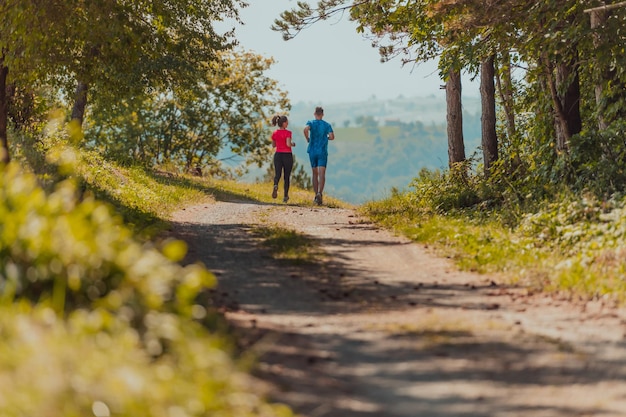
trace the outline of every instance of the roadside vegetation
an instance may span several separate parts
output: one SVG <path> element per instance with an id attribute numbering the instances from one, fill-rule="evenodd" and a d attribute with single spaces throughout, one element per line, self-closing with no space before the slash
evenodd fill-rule
<path id="1" fill-rule="evenodd" d="M 507 282 L 523 285 L 534 291 L 558 292 L 561 296 L 585 299 L 601 299 L 618 304 L 626 303 L 626 251 L 626 202 L 618 193 L 609 198 L 598 196 L 590 192 L 575 192 L 561 184 L 554 187 L 554 195 L 538 202 L 504 199 L 493 184 L 478 175 L 471 178 L 424 170 L 412 183 L 409 190 L 402 192 L 394 191 L 388 198 L 363 204 L 361 211 L 383 226 L 393 229 L 418 242 L 423 242 L 443 255 L 451 257 L 462 269 L 486 273 L 498 274 Z"/>
<path id="2" fill-rule="evenodd" d="M 83 415 L 156 416 L 292 416 L 287 406 L 265 402 L 261 390 L 247 374 L 248 359 L 237 359 L 232 336 L 223 332 L 218 314 L 198 301 L 201 294 L 216 284 L 215 276 L 201 264 L 180 266 L 187 249 L 183 241 L 162 238 L 170 213 L 190 204 L 208 202 L 220 192 L 251 199 L 255 186 L 201 179 L 141 168 L 121 166 L 90 151 L 79 150 L 57 135 L 40 141 L 41 156 L 33 164 L 21 159 L 4 167 L 0 176 L 0 209 L 2 216 L 0 239 L 0 274 L 2 281 L 0 333 L 4 341 L 0 351 L 1 408 L 6 416 L 45 415 L 62 417 Z"/>

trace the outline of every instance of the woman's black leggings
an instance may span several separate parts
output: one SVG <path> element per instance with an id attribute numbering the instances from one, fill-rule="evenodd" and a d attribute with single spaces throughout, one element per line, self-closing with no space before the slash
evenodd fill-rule
<path id="1" fill-rule="evenodd" d="M 275 168 L 274 185 L 277 186 L 284 170 L 284 195 L 288 196 L 289 189 L 290 185 L 290 177 L 293 166 L 294 161 L 292 153 L 282 153 L 276 152 L 274 155 L 274 166 Z"/>

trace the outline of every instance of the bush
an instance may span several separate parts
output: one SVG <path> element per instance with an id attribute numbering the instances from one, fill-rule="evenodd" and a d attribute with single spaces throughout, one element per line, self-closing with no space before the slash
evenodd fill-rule
<path id="1" fill-rule="evenodd" d="M 437 213 L 444 213 L 456 209 L 462 209 L 471 207 L 477 204 L 481 201 L 478 191 L 479 187 L 478 177 L 468 174 L 469 163 L 458 164 L 451 169 L 444 172 L 422 169 L 417 178 L 410 183 L 410 187 L 414 189 L 414 194 L 418 205 Z"/>
<path id="2" fill-rule="evenodd" d="M 78 200 L 75 187 L 71 180 L 62 181 L 51 194 L 47 195 L 38 185 L 34 176 L 23 172 L 15 165 L 9 165 L 0 172 L 0 281 L 5 299 L 13 296 L 26 297 L 33 301 L 49 301 L 58 313 L 81 307 L 101 306 L 117 311 L 123 306 L 129 308 L 135 316 L 142 317 L 148 310 L 164 308 L 169 302 L 172 308 L 189 308 L 181 304 L 175 304 L 175 293 L 190 293 L 214 282 L 214 277 L 202 267 L 195 265 L 184 268 L 172 262 L 181 259 L 185 251 L 183 242 L 171 242 L 164 250 L 171 255 L 169 259 L 149 244 L 140 244 L 107 206 L 90 198 Z"/>
<path id="3" fill-rule="evenodd" d="M 607 129 L 602 131 L 586 131 L 573 137 L 571 143 L 571 150 L 567 159 L 573 172 L 572 187 L 578 191 L 590 191 L 601 197 L 605 197 L 617 192 L 623 192 L 626 188 L 626 171 L 622 162 L 626 159 L 626 122 L 621 121 L 613 124 Z"/>
<path id="4" fill-rule="evenodd" d="M 44 307 L 32 308 L 18 304 L 0 308 L 0 336 L 3 342 L 0 346 L 0 408 L 4 417 L 39 416 L 55 417 L 104 416 L 134 417 L 211 416 L 234 417 L 287 417 L 293 415 L 285 406 L 267 405 L 250 385 L 250 381 L 235 365 L 226 353 L 221 338 L 208 335 L 201 327 L 173 315 L 152 313 L 151 320 L 167 334 L 171 349 L 155 358 L 145 347 L 136 331 L 121 320 L 102 311 L 78 311 L 71 313 L 66 321 L 59 319 L 52 310 Z"/>
<path id="5" fill-rule="evenodd" d="M 196 303 L 197 294 L 215 282 L 213 275 L 200 265 L 181 266 L 176 262 L 186 254 L 184 242 L 170 240 L 159 250 L 152 244 L 139 242 L 109 207 L 87 196 L 79 200 L 74 181 L 68 179 L 61 182 L 48 195 L 39 185 L 34 175 L 24 172 L 16 165 L 10 164 L 0 170 L 0 293 L 3 301 L 0 305 L 0 407 L 3 417 L 45 415 L 50 417 L 95 416 L 124 416 L 169 417 L 173 416 L 276 417 L 293 415 L 285 406 L 266 404 L 228 351 L 229 339 L 217 333 L 212 334 L 198 322 L 211 316 L 206 308 Z"/>

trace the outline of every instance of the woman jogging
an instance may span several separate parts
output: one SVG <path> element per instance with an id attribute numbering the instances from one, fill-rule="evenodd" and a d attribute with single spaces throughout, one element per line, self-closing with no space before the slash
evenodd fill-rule
<path id="1" fill-rule="evenodd" d="M 278 190 L 278 186 L 281 176 L 284 171 L 284 193 L 283 202 L 287 202 L 289 198 L 290 177 L 294 161 L 291 148 L 296 145 L 292 140 L 292 132 L 287 129 L 288 123 L 288 119 L 285 115 L 281 116 L 276 115 L 272 119 L 272 126 L 279 126 L 273 133 L 271 138 L 273 143 L 272 144 L 276 149 L 274 156 L 274 165 L 275 169 L 274 184 L 272 194 L 272 198 L 277 198 Z"/>

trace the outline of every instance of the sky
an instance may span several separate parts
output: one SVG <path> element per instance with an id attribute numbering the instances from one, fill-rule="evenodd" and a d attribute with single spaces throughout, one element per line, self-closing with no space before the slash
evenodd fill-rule
<path id="1" fill-rule="evenodd" d="M 374 96 L 378 99 L 391 99 L 402 95 L 406 97 L 422 97 L 432 95 L 445 98 L 445 91 L 439 87 L 444 83 L 439 79 L 436 62 L 421 63 L 417 66 L 408 64 L 403 67 L 399 59 L 381 64 L 379 53 L 363 35 L 356 32 L 356 23 L 349 21 L 347 14 L 318 22 L 301 32 L 293 40 L 283 41 L 281 33 L 271 30 L 272 24 L 282 11 L 296 7 L 296 0 L 248 0 L 249 6 L 241 10 L 240 16 L 245 25 L 230 23 L 235 29 L 235 35 L 241 47 L 267 57 L 273 57 L 277 62 L 266 74 L 279 82 L 281 88 L 289 92 L 289 97 L 292 102 L 338 103 L 368 100 Z M 478 96 L 477 84 L 464 78 L 463 91 L 464 95 Z"/>

